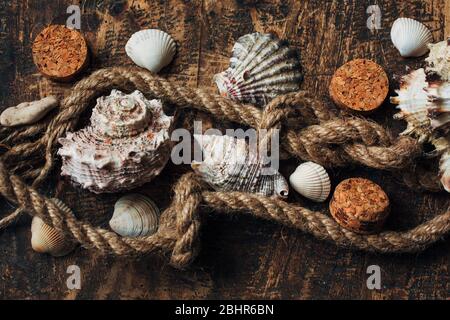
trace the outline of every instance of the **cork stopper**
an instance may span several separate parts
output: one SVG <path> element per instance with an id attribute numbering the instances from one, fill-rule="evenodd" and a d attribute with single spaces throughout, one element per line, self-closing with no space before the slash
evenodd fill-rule
<path id="1" fill-rule="evenodd" d="M 366 113 L 371 112 L 375 110 L 382 105 L 388 94 L 389 90 L 389 83 L 387 75 L 381 66 L 371 60 L 363 59 L 357 59 L 349 62 L 340 67 L 335 73 L 331 81 L 329 89 L 330 96 L 337 105 L 347 110 Z"/>
<path id="2" fill-rule="evenodd" d="M 336 188 L 329 206 L 331 214 L 338 223 L 345 228 L 360 234 L 367 234 L 376 233 L 380 231 L 389 213 L 389 198 L 380 186 L 369 180 L 361 178 L 351 178 L 341 182 Z"/>
<path id="3" fill-rule="evenodd" d="M 68 28 L 63 25 L 50 25 L 41 32 L 36 38 L 32 47 L 33 59 L 36 66 L 43 75 L 53 80 L 60 81 L 70 81 L 88 65 L 88 49 L 86 41 L 80 32 L 76 30 Z"/>

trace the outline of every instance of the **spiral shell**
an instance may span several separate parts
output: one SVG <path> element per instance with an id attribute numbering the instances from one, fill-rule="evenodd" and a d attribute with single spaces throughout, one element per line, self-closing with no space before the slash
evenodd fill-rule
<path id="1" fill-rule="evenodd" d="M 92 113 L 90 126 L 73 133 L 68 133 L 65 138 L 58 139 L 62 146 L 58 152 L 63 161 L 61 174 L 70 177 L 74 182 L 95 193 L 114 192 L 133 189 L 150 181 L 162 171 L 169 158 L 172 144 L 170 137 L 174 117 L 165 115 L 160 100 L 147 100 L 141 92 L 136 91 L 128 95 L 114 89 L 110 96 L 98 98 L 97 104 Z"/>
<path id="2" fill-rule="evenodd" d="M 432 35 L 428 28 L 418 21 L 408 18 L 399 18 L 394 23 L 391 30 L 391 39 L 394 45 L 403 57 L 419 57 L 428 52 L 428 45 L 433 41 Z"/>
<path id="3" fill-rule="evenodd" d="M 163 31 L 156 29 L 149 29 L 143 30 L 134 33 L 128 41 L 125 48 L 127 55 L 132 59 L 135 64 L 152 72 L 157 73 L 171 62 L 176 52 L 176 44 L 170 35 Z"/>
<path id="4" fill-rule="evenodd" d="M 158 228 L 160 211 L 154 202 L 147 197 L 139 194 L 129 194 L 119 199 L 115 204 L 113 216 L 109 223 L 112 230 L 122 236 L 129 237 L 141 237 L 154 234 Z"/>
<path id="5" fill-rule="evenodd" d="M 73 242 L 66 239 L 63 234 L 62 234 L 54 228 L 49 226 L 39 217 L 35 216 L 32 221 L 31 228 L 31 243 L 33 250 L 39 253 L 47 253 L 53 256 L 58 257 L 64 256 L 71 252 L 77 245 Z M 56 206 L 58 206 L 61 210 L 70 212 L 70 209 L 60 201 L 56 199 L 52 199 Z"/>
<path id="6" fill-rule="evenodd" d="M 299 90 L 300 83 L 302 76 L 299 60 L 295 51 L 287 45 L 285 41 L 280 41 L 270 34 L 252 33 L 240 37 L 233 48 L 229 68 L 225 71 L 215 75 L 214 79 L 222 95 L 236 101 L 265 105 L 272 99 L 279 95 Z"/>
<path id="7" fill-rule="evenodd" d="M 436 150 L 435 154 L 441 155 L 440 168 L 441 182 L 445 189 L 450 192 L 450 174 L 448 157 L 450 153 L 450 83 L 448 79 L 448 67 L 444 61 L 449 59 L 449 51 L 445 46 L 449 45 L 446 42 L 431 46 L 430 56 L 427 60 L 428 64 L 426 68 L 413 71 L 403 77 L 401 82 L 400 89 L 396 91 L 398 96 L 391 98 L 391 102 L 398 105 L 399 112 L 393 117 L 407 121 L 407 128 L 401 135 L 409 135 L 418 138 L 419 142 L 429 142 L 433 144 Z"/>
<path id="8" fill-rule="evenodd" d="M 321 166 L 313 162 L 307 162 L 298 166 L 294 172 L 289 179 L 291 186 L 300 194 L 307 198 L 317 202 L 321 202 L 325 201 L 328 197 L 330 193 L 331 183 L 328 175 L 325 169 Z"/>
<path id="9" fill-rule="evenodd" d="M 223 191 L 237 191 L 260 194 L 266 196 L 273 196 L 283 198 L 287 198 L 289 189 L 286 179 L 276 170 L 264 164 L 258 153 L 253 151 L 243 139 L 239 139 L 229 136 L 207 135 L 194 135 L 195 139 L 202 148 L 204 160 L 203 162 L 194 162 L 191 167 L 209 184 L 215 189 Z"/>

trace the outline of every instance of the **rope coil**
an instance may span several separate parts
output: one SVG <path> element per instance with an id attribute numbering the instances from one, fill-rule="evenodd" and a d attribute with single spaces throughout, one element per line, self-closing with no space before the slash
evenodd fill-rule
<path id="1" fill-rule="evenodd" d="M 33 216 L 38 216 L 68 237 L 88 248 L 95 248 L 105 253 L 120 255 L 131 255 L 158 252 L 171 255 L 171 264 L 179 269 L 189 265 L 198 254 L 201 217 L 198 209 L 201 203 L 218 211 L 233 212 L 247 212 L 257 217 L 274 221 L 312 234 L 319 238 L 333 241 L 340 246 L 350 246 L 370 251 L 387 252 L 414 252 L 422 250 L 447 234 L 450 229 L 450 210 L 408 231 L 402 232 L 389 231 L 376 235 L 363 236 L 344 229 L 328 216 L 281 200 L 239 192 L 209 192 L 195 174 L 189 173 L 181 177 L 174 189 L 174 197 L 170 206 L 162 213 L 160 226 L 156 235 L 140 238 L 125 238 L 105 229 L 96 228 L 85 222 L 77 220 L 73 213 L 61 211 L 50 199 L 38 193 L 35 188 L 46 179 L 54 163 L 54 151 L 57 139 L 75 127 L 81 114 L 93 99 L 113 88 L 130 91 L 136 89 L 149 96 L 160 99 L 179 108 L 191 108 L 207 112 L 216 118 L 236 122 L 260 129 L 282 128 L 282 147 L 292 155 L 304 160 L 310 160 L 326 166 L 342 166 L 354 163 L 378 169 L 388 170 L 408 168 L 421 151 L 421 147 L 417 141 L 408 137 L 394 138 L 381 126 L 369 120 L 354 117 L 340 118 L 321 103 L 308 97 L 303 91 L 276 98 L 263 110 L 250 105 L 244 105 L 200 89 L 193 89 L 182 87 L 141 69 L 118 67 L 100 70 L 79 82 L 62 102 L 60 111 L 48 124 L 47 128 L 41 124 L 19 130 L 6 136 L 1 143 L 17 143 L 0 158 L 0 193 L 8 200 L 17 205 L 18 209 L 0 222 L 0 229 L 8 225 L 24 211 Z M 299 130 L 284 128 L 283 124 L 293 117 L 301 120 L 304 127 Z M 28 166 L 34 169 L 26 171 L 22 176 L 33 180 L 33 184 L 29 187 L 15 173 Z M 42 156 L 45 152 L 45 162 L 40 166 L 34 165 Z M 11 168 L 5 166 L 12 158 L 18 166 Z M 434 184 L 427 179 L 427 186 L 433 188 Z M 37 140 L 23 142 L 28 137 Z M 421 178 L 417 177 L 416 182 L 420 184 Z"/>

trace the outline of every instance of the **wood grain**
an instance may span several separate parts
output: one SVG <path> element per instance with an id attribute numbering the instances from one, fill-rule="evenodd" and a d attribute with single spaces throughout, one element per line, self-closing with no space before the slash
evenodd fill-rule
<path id="1" fill-rule="evenodd" d="M 0 299 L 41 299 L 225 299 L 229 298 L 308 299 L 395 299 L 448 299 L 450 290 L 450 241 L 443 241 L 423 253 L 414 255 L 380 255 L 342 249 L 299 232 L 242 215 L 230 216 L 204 211 L 208 217 L 202 236 L 202 251 L 194 265 L 186 271 L 177 271 L 168 266 L 164 258 L 152 256 L 134 260 L 101 257 L 98 253 L 80 248 L 70 255 L 59 259 L 34 253 L 30 246 L 29 219 L 23 219 L 17 227 L 0 233 Z M 183 85 L 200 86 L 216 90 L 211 77 L 227 67 L 232 46 L 239 36 L 254 31 L 273 32 L 288 40 L 299 49 L 305 76 L 302 88 L 332 104 L 327 94 L 328 84 L 335 69 L 352 58 L 373 59 L 387 71 L 391 84 L 391 95 L 397 84 L 393 76 L 404 74 L 407 66 L 414 68 L 423 64 L 423 59 L 402 59 L 390 41 L 390 26 L 398 16 L 408 16 L 422 21 L 429 26 L 436 42 L 449 34 L 449 1 L 445 0 L 303 1 L 198 0 L 192 1 L 85 0 L 76 2 L 82 7 L 82 31 L 87 37 L 94 61 L 86 74 L 101 67 L 132 64 L 124 52 L 124 46 L 131 33 L 143 28 L 159 28 L 171 34 L 177 40 L 178 50 L 174 62 L 162 71 L 162 75 Z M 31 57 L 31 45 L 34 38 L 48 23 L 65 23 L 67 6 L 75 2 L 67 0 L 0 1 L 0 104 L 3 108 L 50 94 L 65 95 L 70 89 L 71 84 L 56 84 L 42 77 L 34 67 Z M 450 204 L 448 194 L 417 193 L 408 189 L 388 173 L 357 167 L 330 171 L 334 187 L 345 178 L 359 176 L 369 178 L 384 188 L 391 199 L 392 213 L 387 222 L 386 229 L 402 230 L 413 226 L 445 210 Z M 56 169 L 52 181 L 43 189 L 50 195 L 57 194 L 71 206 L 78 216 L 99 225 L 106 224 L 118 195 L 95 195 L 76 188 L 60 178 Z M 139 190 L 152 197 L 160 207 L 168 206 L 172 183 L 188 168 L 169 165 L 158 178 Z M 405 128 L 403 123 L 392 120 L 393 106 L 386 104 L 370 117 L 388 126 L 396 133 Z M 366 288 L 366 267 L 373 264 L 380 265 L 382 272 L 382 290 L 371 291 Z M 366 7 L 378 3 L 382 12 L 382 29 L 371 32 L 366 25 Z M 71 291 L 66 288 L 67 267 L 73 264 L 80 266 L 82 274 L 82 290 Z M 289 201 L 295 201 L 317 210 L 327 212 L 326 205 L 313 204 L 292 192 Z M 282 172 L 288 176 L 298 163 L 293 160 L 282 162 Z M 13 207 L 2 200 L 0 216 L 10 211 Z"/>

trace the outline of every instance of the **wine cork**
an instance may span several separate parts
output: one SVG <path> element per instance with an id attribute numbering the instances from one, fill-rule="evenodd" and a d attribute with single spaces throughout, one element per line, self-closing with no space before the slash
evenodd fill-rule
<path id="1" fill-rule="evenodd" d="M 62 25 L 50 25 L 41 32 L 36 38 L 32 47 L 33 59 L 36 66 L 43 75 L 53 80 L 60 81 L 70 81 L 88 65 L 88 49 L 86 41 L 80 32 Z"/>
<path id="2" fill-rule="evenodd" d="M 388 95 L 389 89 L 389 83 L 388 78 L 383 68 L 371 60 L 363 59 L 357 59 L 349 62 L 340 67 L 335 73 L 331 81 L 329 89 L 330 96 L 337 105 L 347 110 L 366 113 L 371 112 L 380 107 Z"/>
<path id="3" fill-rule="evenodd" d="M 361 178 L 351 178 L 341 182 L 336 188 L 329 206 L 331 214 L 338 223 L 345 228 L 360 234 L 369 234 L 376 233 L 380 231 L 389 213 L 389 198 L 380 186 L 369 180 Z"/>

